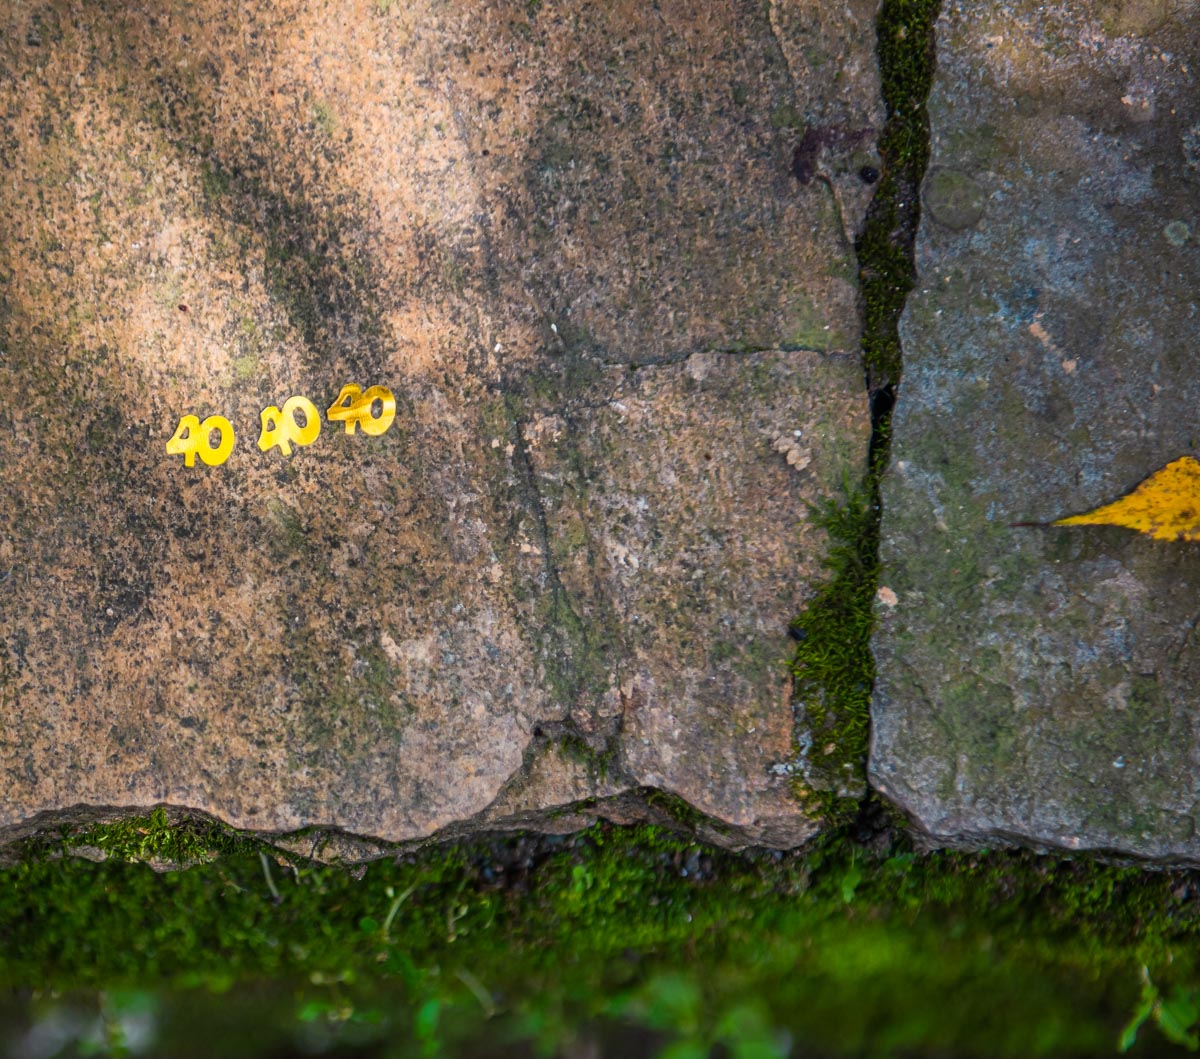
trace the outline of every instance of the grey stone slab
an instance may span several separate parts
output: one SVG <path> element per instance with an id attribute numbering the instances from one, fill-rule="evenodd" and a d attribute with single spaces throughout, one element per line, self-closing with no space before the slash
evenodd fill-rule
<path id="1" fill-rule="evenodd" d="M 1195 544 L 1154 541 L 1119 528 L 1011 528 L 1013 521 L 1055 519 L 1116 498 L 1173 458 L 1198 451 L 1200 393 L 1200 21 L 1195 3 L 947 3 L 938 24 L 938 71 L 930 103 L 933 151 L 917 248 L 919 280 L 902 319 L 905 371 L 895 416 L 893 461 L 884 486 L 883 571 L 875 646 L 879 669 L 871 749 L 871 781 L 940 841 L 987 844 L 1006 839 L 1071 849 L 1101 849 L 1171 860 L 1200 859 L 1200 551 Z"/>
<path id="2" fill-rule="evenodd" d="M 522 2 L 9 3 L 0 10 L 0 491 L 0 838 L 81 807 L 181 806 L 267 833 L 314 825 L 395 842 L 500 826 L 578 827 L 598 799 L 629 815 L 647 786 L 681 797 L 716 823 L 725 841 L 797 844 L 820 828 L 816 811 L 770 766 L 791 754 L 787 624 L 813 591 L 828 542 L 805 508 L 861 469 L 869 426 L 857 360 L 855 236 L 870 192 L 856 174 L 873 154 L 881 107 L 873 57 L 875 0 L 842 5 Z M 165 447 L 183 415 L 226 417 L 236 435 L 227 462 L 189 466 Z M 345 384 L 389 387 L 398 408 L 386 433 L 349 432 L 325 414 Z M 308 397 L 322 428 L 310 445 L 261 450 L 260 413 Z"/>

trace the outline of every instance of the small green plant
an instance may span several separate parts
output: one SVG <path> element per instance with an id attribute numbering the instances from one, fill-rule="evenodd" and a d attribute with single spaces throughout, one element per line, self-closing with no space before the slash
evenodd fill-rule
<path id="1" fill-rule="evenodd" d="M 1164 997 L 1153 982 L 1147 968 L 1143 965 L 1141 972 L 1143 983 L 1139 1004 L 1130 1021 L 1123 1030 L 1118 1043 L 1119 1052 L 1125 1053 L 1134 1045 L 1139 1030 L 1144 1023 L 1151 1019 L 1169 1041 L 1182 1046 L 1193 1052 L 1200 1050 L 1200 989 L 1175 986 L 1168 996 Z"/>

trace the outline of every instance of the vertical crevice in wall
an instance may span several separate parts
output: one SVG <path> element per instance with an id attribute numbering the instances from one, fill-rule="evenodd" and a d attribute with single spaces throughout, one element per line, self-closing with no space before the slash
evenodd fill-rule
<path id="1" fill-rule="evenodd" d="M 790 765 L 797 795 L 828 820 L 845 820 L 856 814 L 865 795 L 869 714 L 875 671 L 870 645 L 878 571 L 881 510 L 879 486 L 889 460 L 891 417 L 901 378 L 903 359 L 898 320 L 915 281 L 914 246 L 920 218 L 920 188 L 931 153 L 926 101 L 932 85 L 936 57 L 935 26 L 942 0 L 884 0 L 877 21 L 877 52 L 887 119 L 879 144 L 882 166 L 877 190 L 856 245 L 859 266 L 864 379 L 870 403 L 872 429 L 867 469 L 862 481 L 851 485 L 843 502 L 823 505 L 814 515 L 831 535 L 830 577 L 791 626 L 798 645 L 794 662 L 795 759 Z"/>

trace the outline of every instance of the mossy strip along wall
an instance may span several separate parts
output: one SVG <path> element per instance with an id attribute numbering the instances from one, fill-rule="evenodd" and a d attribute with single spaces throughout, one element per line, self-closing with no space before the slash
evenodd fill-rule
<path id="1" fill-rule="evenodd" d="M 1197 876 L 1039 857 L 1029 852 L 915 855 L 902 833 L 841 830 L 799 854 L 729 853 L 661 829 L 600 826 L 567 838 L 513 836 L 401 854 L 354 871 L 314 863 L 212 825 L 158 814 L 28 844 L 25 861 L 0 875 L 0 987 L 64 991 L 40 1003 L 104 1016 L 114 1053 L 131 1014 L 149 1007 L 160 1021 L 163 1055 L 258 1055 L 311 1036 L 388 1055 L 556 1053 L 590 1039 L 610 1054 L 708 1055 L 719 1045 L 735 1056 L 786 1056 L 791 1041 L 826 1055 L 1092 1055 L 1110 1052 L 1137 1009 L 1181 1037 L 1200 1010 L 1187 986 L 1195 979 L 1200 917 Z M 120 856 L 194 863 L 189 870 L 160 874 Z M 99 864 L 66 853 L 82 849 L 111 859 Z M 1144 1031 L 1142 1048 L 1164 1044 Z"/>

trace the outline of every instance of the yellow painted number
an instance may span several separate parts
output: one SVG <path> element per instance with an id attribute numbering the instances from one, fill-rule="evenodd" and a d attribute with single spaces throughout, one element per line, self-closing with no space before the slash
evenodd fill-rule
<path id="1" fill-rule="evenodd" d="M 196 415 L 186 415 L 181 418 L 174 436 L 166 442 L 166 452 L 171 455 L 183 455 L 187 467 L 193 467 L 198 454 L 205 465 L 218 467 L 227 460 L 235 444 L 234 430 L 227 418 L 218 415 L 210 416 L 201 423 Z M 211 435 L 214 430 L 220 432 L 220 443 L 214 447 L 211 443 Z"/>
<path id="2" fill-rule="evenodd" d="M 261 432 L 258 442 L 259 449 L 265 452 L 277 445 L 285 456 L 291 456 L 291 442 L 303 447 L 312 444 L 320 434 L 320 419 L 316 408 L 308 398 L 298 395 L 287 399 L 282 410 L 272 405 L 261 412 Z M 303 427 L 298 422 L 297 413 L 302 413 L 305 421 Z"/>
<path id="3" fill-rule="evenodd" d="M 346 422 L 346 434 L 354 434 L 357 427 L 361 425 L 364 433 L 373 436 L 382 435 L 388 430 L 395 418 L 396 404 L 394 396 L 390 390 L 381 386 L 372 386 L 364 392 L 357 385 L 347 384 L 342 389 L 338 397 L 327 411 L 327 419 L 332 422 Z M 376 400 L 380 402 L 380 412 L 378 416 L 372 415 Z"/>

